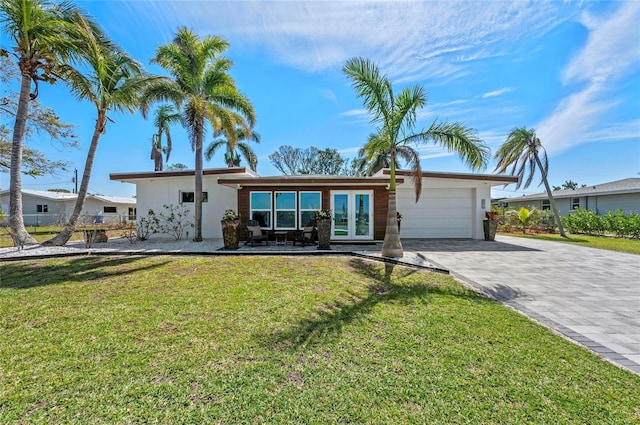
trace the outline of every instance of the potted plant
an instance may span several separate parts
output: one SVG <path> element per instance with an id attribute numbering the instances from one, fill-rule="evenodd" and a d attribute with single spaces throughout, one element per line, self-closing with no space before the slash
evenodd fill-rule
<path id="1" fill-rule="evenodd" d="M 483 221 L 484 233 L 484 240 L 489 241 L 495 241 L 495 236 L 498 224 L 499 212 L 495 211 L 485 211 L 485 220 Z"/>
<path id="2" fill-rule="evenodd" d="M 318 249 L 330 249 L 331 228 L 332 210 L 322 209 L 315 212 L 315 217 L 317 225 L 318 233 Z"/>
<path id="3" fill-rule="evenodd" d="M 222 217 L 221 222 L 223 236 L 224 246 L 225 249 L 238 249 L 239 245 L 238 237 L 239 215 L 232 209 L 227 209 Z"/>

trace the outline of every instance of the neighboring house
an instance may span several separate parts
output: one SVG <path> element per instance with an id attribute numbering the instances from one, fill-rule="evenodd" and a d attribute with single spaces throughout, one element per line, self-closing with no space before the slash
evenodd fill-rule
<path id="1" fill-rule="evenodd" d="M 29 226 L 36 225 L 65 224 L 70 216 L 75 206 L 77 194 L 23 189 L 22 194 L 23 202 L 22 206 L 25 225 Z M 101 222 L 108 223 L 132 221 L 136 221 L 136 198 L 118 197 L 88 194 L 85 200 L 84 208 L 81 214 L 80 222 Z M 9 190 L 0 192 L 0 204 L 7 218 L 9 210 Z"/>
<path id="2" fill-rule="evenodd" d="M 333 210 L 332 240 L 380 240 L 384 238 L 387 211 L 389 178 L 387 169 L 371 177 L 357 177 L 316 175 L 276 176 L 262 177 L 244 166 L 233 168 L 211 169 L 203 170 L 203 238 L 222 238 L 220 220 L 226 208 L 237 210 L 243 225 L 250 219 L 258 220 L 265 230 L 291 231 L 302 229 L 320 208 Z M 515 177 L 498 175 L 428 172 L 422 174 L 422 197 L 416 205 L 414 189 L 408 172 L 397 171 L 397 209 L 402 213 L 401 236 L 407 238 L 483 238 L 482 222 L 486 210 L 490 209 L 490 187 L 517 182 Z M 160 213 L 164 204 L 194 205 L 194 170 L 178 171 L 140 172 L 111 174 L 110 179 L 136 184 L 136 196 L 140 217 L 150 209 Z"/>
<path id="3" fill-rule="evenodd" d="M 574 189 L 560 190 L 552 192 L 556 205 L 561 216 L 565 216 L 573 210 L 578 208 L 593 211 L 600 215 L 605 214 L 610 211 L 614 212 L 620 209 L 627 213 L 633 212 L 640 213 L 640 178 L 628 178 L 626 179 Z M 541 193 L 512 198 L 501 199 L 497 202 L 508 208 L 534 207 L 542 210 L 551 209 L 547 194 Z"/>

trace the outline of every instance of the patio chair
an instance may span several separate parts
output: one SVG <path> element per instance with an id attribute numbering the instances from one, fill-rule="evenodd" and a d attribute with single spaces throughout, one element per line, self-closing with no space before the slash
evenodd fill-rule
<path id="1" fill-rule="evenodd" d="M 313 220 L 306 226 L 301 230 L 297 231 L 294 237 L 293 244 L 295 246 L 297 242 L 301 242 L 303 248 L 307 244 L 315 244 L 317 237 L 317 229 Z"/>
<path id="2" fill-rule="evenodd" d="M 263 241 L 268 245 L 268 234 L 263 233 L 258 221 L 256 220 L 249 220 L 247 223 L 248 237 L 245 243 L 246 246 L 250 242 L 252 247 L 254 247 L 255 241 L 259 243 Z"/>

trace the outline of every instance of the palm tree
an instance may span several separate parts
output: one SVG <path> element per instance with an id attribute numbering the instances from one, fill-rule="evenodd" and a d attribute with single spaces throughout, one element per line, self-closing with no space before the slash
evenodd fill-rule
<path id="1" fill-rule="evenodd" d="M 0 0 L 0 23 L 3 31 L 15 44 L 10 50 L 0 49 L 0 55 L 12 55 L 17 60 L 21 75 L 20 92 L 13 131 L 10 172 L 10 228 L 15 237 L 27 244 L 38 243 L 25 229 L 22 211 L 22 195 L 21 172 L 25 130 L 28 113 L 29 102 L 38 98 L 40 81 L 52 83 L 56 81 L 56 70 L 61 63 L 77 59 L 79 53 L 78 40 L 81 36 L 80 28 L 92 28 L 95 32 L 98 28 L 72 4 L 66 1 L 55 3 L 45 0 Z"/>
<path id="2" fill-rule="evenodd" d="M 417 118 L 417 110 L 426 104 L 427 97 L 423 87 L 418 85 L 405 88 L 398 94 L 394 95 L 391 83 L 385 75 L 381 75 L 377 65 L 369 60 L 361 58 L 353 58 L 345 63 L 343 70 L 350 79 L 357 96 L 363 98 L 364 105 L 372 116 L 371 122 L 377 126 L 375 135 L 370 137 L 364 149 L 369 159 L 374 159 L 378 153 L 388 153 L 390 161 L 390 176 L 386 231 L 381 254 L 387 257 L 403 257 L 403 251 L 398 229 L 396 201 L 396 166 L 398 157 L 404 160 L 410 169 L 417 203 L 421 194 L 422 172 L 418 152 L 408 144 L 434 142 L 458 154 L 472 169 L 480 169 L 486 166 L 489 152 L 483 141 L 477 138 L 473 130 L 460 123 L 433 122 L 428 129 L 413 133 Z"/>
<path id="3" fill-rule="evenodd" d="M 99 38 L 89 37 L 86 42 L 84 51 L 85 59 L 90 67 L 89 75 L 85 75 L 71 67 L 65 67 L 62 71 L 63 76 L 70 86 L 72 93 L 80 100 L 89 100 L 96 108 L 97 116 L 80 186 L 74 209 L 70 218 L 61 232 L 43 244 L 59 246 L 64 245 L 72 235 L 83 207 L 88 190 L 94 158 L 101 136 L 106 133 L 107 121 L 114 121 L 107 116 L 108 111 L 127 112 L 135 112 L 139 105 L 139 95 L 149 83 L 158 79 L 158 77 L 150 77 L 145 74 L 141 65 L 105 38 Z"/>
<path id="4" fill-rule="evenodd" d="M 236 167 L 240 166 L 240 155 L 242 155 L 249 164 L 251 170 L 256 171 L 257 167 L 257 156 L 247 141 L 260 142 L 260 134 L 253 132 L 249 137 L 240 129 L 236 129 L 236 139 L 235 143 L 228 137 L 223 137 L 216 139 L 208 145 L 205 151 L 205 158 L 210 161 L 217 150 L 223 146 L 226 147 L 224 158 L 225 162 L 228 167 Z"/>
<path id="5" fill-rule="evenodd" d="M 173 41 L 158 48 L 153 62 L 158 63 L 173 75 L 174 81 L 164 81 L 153 85 L 142 95 L 141 110 L 145 117 L 151 103 L 158 101 L 172 101 L 180 111 L 183 124 L 188 132 L 192 148 L 195 152 L 195 232 L 194 241 L 202 241 L 202 188 L 203 166 L 203 143 L 207 122 L 211 125 L 215 134 L 221 131 L 228 136 L 233 143 L 237 142 L 236 130 L 239 126 L 245 134 L 250 134 L 255 118 L 253 107 L 247 98 L 238 91 L 232 78 L 227 73 L 233 65 L 232 61 L 220 55 L 228 49 L 228 42 L 220 37 L 207 36 L 201 40 L 192 30 L 182 27 L 177 30 Z"/>
<path id="6" fill-rule="evenodd" d="M 165 153 L 167 162 L 169 161 L 172 145 L 172 141 L 170 131 L 170 125 L 181 121 L 181 115 L 170 105 L 161 105 L 156 111 L 154 118 L 154 124 L 157 129 L 157 133 L 152 136 L 152 142 L 151 159 L 154 160 L 154 165 L 155 171 L 163 171 L 163 164 L 162 153 Z M 164 149 L 162 145 L 162 137 L 165 133 L 167 142 Z"/>
<path id="7" fill-rule="evenodd" d="M 368 143 L 363 147 L 359 149 L 357 157 L 353 160 L 356 164 L 356 168 L 358 175 L 367 176 L 371 176 L 380 171 L 391 166 L 390 159 L 390 151 L 376 151 L 373 149 L 374 141 L 378 136 L 377 134 L 371 134 L 368 138 Z"/>
<path id="8" fill-rule="evenodd" d="M 504 144 L 500 146 L 494 157 L 498 160 L 495 170 L 503 174 L 511 166 L 511 175 L 517 175 L 519 179 L 515 189 L 519 189 L 522 185 L 525 190 L 531 183 L 537 169 L 539 169 L 542 177 L 541 185 L 543 182 L 545 187 L 555 219 L 562 237 L 566 237 L 565 231 L 553 198 L 552 191 L 547 180 L 548 170 L 548 159 L 546 151 L 542 145 L 540 139 L 536 136 L 535 129 L 522 128 L 514 128 L 509 134 Z M 523 178 L 527 175 L 526 180 Z"/>

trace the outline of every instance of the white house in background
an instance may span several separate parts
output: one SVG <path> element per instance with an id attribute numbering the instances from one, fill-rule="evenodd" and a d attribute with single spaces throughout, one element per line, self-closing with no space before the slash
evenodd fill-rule
<path id="1" fill-rule="evenodd" d="M 73 211 L 78 194 L 34 190 L 22 189 L 24 223 L 28 226 L 65 223 Z M 92 222 L 101 221 L 105 223 L 136 221 L 136 198 L 118 197 L 87 194 L 80 222 Z M 9 213 L 9 190 L 0 192 L 0 204 L 6 218 Z"/>
<path id="2" fill-rule="evenodd" d="M 203 170 L 203 238 L 222 238 L 220 220 L 226 208 L 238 211 L 243 226 L 250 219 L 258 220 L 264 230 L 292 232 L 302 228 L 319 208 L 333 210 L 332 240 L 380 240 L 384 238 L 388 200 L 389 173 L 386 169 L 371 177 L 355 177 L 316 175 L 276 176 L 262 177 L 245 167 Z M 422 173 L 422 196 L 416 204 L 414 190 L 408 171 L 397 171 L 397 209 L 403 216 L 400 235 L 405 238 L 467 238 L 480 239 L 484 238 L 482 222 L 485 211 L 491 208 L 491 187 L 517 182 L 517 177 L 500 175 L 427 172 Z M 165 204 L 182 204 L 191 207 L 194 203 L 194 170 L 121 173 L 110 174 L 111 180 L 135 184 L 137 204 L 140 217 L 145 215 L 150 208 L 159 213 Z M 242 225 L 241 238 L 246 236 Z"/>
<path id="3" fill-rule="evenodd" d="M 633 212 L 640 213 L 640 178 L 629 178 L 621 180 L 574 189 L 553 191 L 553 196 L 560 215 L 565 216 L 573 210 L 578 208 L 593 211 L 600 215 L 605 214 L 610 211 L 614 212 L 620 209 L 627 213 Z M 518 197 L 503 199 L 497 202 L 504 204 L 505 207 L 518 209 L 522 207 L 528 208 L 533 207 L 543 210 L 550 208 L 547 192 Z"/>

